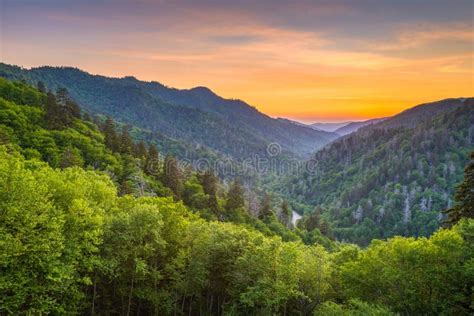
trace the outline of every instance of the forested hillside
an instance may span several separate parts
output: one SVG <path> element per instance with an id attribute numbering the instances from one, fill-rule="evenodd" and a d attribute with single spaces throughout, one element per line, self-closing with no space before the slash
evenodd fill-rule
<path id="1" fill-rule="evenodd" d="M 294 156 L 306 156 L 337 137 L 337 134 L 317 131 L 307 127 L 299 126 L 268 117 L 242 101 L 224 99 L 212 93 L 209 89 L 200 87 L 189 90 L 180 90 L 166 87 L 158 82 L 142 82 L 132 77 L 112 78 L 91 75 L 78 69 L 63 67 L 42 67 L 29 70 L 0 63 L 0 76 L 12 79 L 21 80 L 34 84 L 40 81 L 44 83 L 47 89 L 55 90 L 61 87 L 66 88 L 74 100 L 90 113 L 107 115 L 121 122 L 133 125 L 155 134 L 162 135 L 182 141 L 195 147 L 204 146 L 238 160 L 248 158 L 252 155 L 267 156 L 266 148 L 269 143 L 278 143 L 287 154 Z"/>
<path id="2" fill-rule="evenodd" d="M 456 185 L 462 180 L 463 170 L 468 161 L 469 154 L 474 148 L 474 99 L 451 99 L 418 106 L 377 124 L 368 126 L 331 144 L 315 154 L 312 163 L 318 167 L 313 172 L 290 179 L 282 191 L 297 202 L 313 206 L 319 206 L 318 211 L 330 222 L 336 238 L 366 244 L 375 238 L 384 238 L 395 235 L 414 236 L 428 236 L 438 228 L 442 219 L 441 211 L 451 207 Z"/>
<path id="3" fill-rule="evenodd" d="M 56 94 L 51 92 L 43 93 L 22 83 L 12 83 L 0 77 L 0 143 L 7 144 L 21 153 L 24 157 L 37 159 L 47 162 L 52 168 L 65 168 L 75 166 L 105 172 L 114 182 L 120 195 L 172 197 L 181 201 L 203 218 L 237 222 L 243 225 L 254 227 L 268 235 L 280 235 L 286 240 L 295 240 L 305 236 L 305 232 L 295 233 L 289 230 L 291 218 L 290 209 L 283 210 L 279 205 L 280 201 L 252 188 L 253 193 L 245 189 L 240 178 L 223 184 L 211 170 L 197 172 L 187 167 L 183 167 L 174 156 L 161 154 L 155 145 L 133 140 L 129 127 L 125 125 L 120 128 L 111 118 L 103 119 L 93 118 L 86 112 L 81 112 L 80 108 L 68 95 L 66 90 L 60 88 Z M 249 209 L 249 199 L 257 200 L 254 209 Z M 321 236 L 327 246 L 329 240 Z"/>
<path id="4" fill-rule="evenodd" d="M 310 231 L 289 229 L 288 203 L 281 204 L 281 211 L 276 209 L 269 196 L 265 195 L 257 218 L 247 212 L 241 186 L 237 180 L 222 194 L 223 186 L 210 171 L 203 174 L 181 170 L 174 157 L 168 155 L 163 162 L 154 146 L 133 141 L 125 125 L 119 131 L 113 119 L 92 119 L 61 89 L 54 93 L 43 93 L 21 83 L 13 83 L 0 79 L 0 314 L 130 315 L 346 315 L 445 314 L 468 315 L 472 313 L 474 223 L 469 212 L 472 182 L 472 166 L 458 192 L 456 208 L 448 212 L 452 228 L 439 230 L 428 239 L 395 237 L 386 241 L 374 241 L 366 250 L 354 245 L 332 242 L 321 236 L 317 227 Z"/>

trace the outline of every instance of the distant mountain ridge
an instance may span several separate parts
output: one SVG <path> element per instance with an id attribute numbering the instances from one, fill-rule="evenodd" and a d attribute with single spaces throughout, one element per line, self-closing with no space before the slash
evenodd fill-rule
<path id="1" fill-rule="evenodd" d="M 343 127 L 353 122 L 349 121 L 346 121 L 348 122 L 327 123 L 320 123 L 318 122 L 310 124 L 307 125 L 317 130 L 325 131 L 330 132 L 334 132 L 338 129 Z"/>
<path id="2" fill-rule="evenodd" d="M 365 120 L 367 121 L 356 122 L 352 122 L 335 130 L 334 132 L 340 135 L 346 135 L 352 133 L 365 126 L 377 123 L 382 121 L 386 119 L 384 118 L 374 118 L 376 119 Z"/>
<path id="3" fill-rule="evenodd" d="M 320 131 L 325 131 L 331 133 L 337 134 L 339 136 L 343 136 L 351 133 L 356 131 L 360 128 L 369 125 L 377 123 L 386 119 L 387 118 L 379 118 L 371 119 L 363 121 L 351 121 L 335 123 L 318 123 L 306 124 L 284 118 L 278 118 L 279 120 L 292 123 L 296 125 L 308 127 Z"/>
<path id="4" fill-rule="evenodd" d="M 48 89 L 54 90 L 60 87 L 65 87 L 73 98 L 85 109 L 92 113 L 108 115 L 117 120 L 140 128 L 185 142 L 194 146 L 206 146 L 224 155 L 240 160 L 256 155 L 266 155 L 268 143 L 279 143 L 283 152 L 291 156 L 303 157 L 307 156 L 336 138 L 337 134 L 314 130 L 308 127 L 300 126 L 274 119 L 260 112 L 255 108 L 240 100 L 223 99 L 204 86 L 183 90 L 168 87 L 157 82 L 144 82 L 133 77 L 113 78 L 90 74 L 76 68 L 66 67 L 43 67 L 28 69 L 0 63 L 0 75 L 9 79 L 24 80 L 32 84 L 43 81 Z"/>

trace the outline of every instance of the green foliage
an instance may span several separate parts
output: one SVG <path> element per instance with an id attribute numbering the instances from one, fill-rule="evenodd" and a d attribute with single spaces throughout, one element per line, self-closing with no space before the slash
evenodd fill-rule
<path id="1" fill-rule="evenodd" d="M 0 150 L 0 228 L 2 238 L 0 244 L 0 264 L 2 271 L 0 282 L 1 312 L 7 314 L 30 313 L 155 314 L 164 315 L 198 313 L 221 314 L 311 314 L 332 315 L 342 312 L 348 315 L 374 315 L 389 314 L 388 309 L 401 313 L 416 314 L 469 313 L 471 300 L 474 224 L 472 220 L 463 222 L 449 230 L 441 230 L 429 239 L 396 237 L 386 242 L 376 241 L 365 251 L 352 246 L 336 246 L 331 254 L 320 245 L 304 245 L 301 241 L 285 242 L 279 237 L 268 237 L 248 226 L 204 220 L 170 198 L 118 196 L 114 185 L 106 176 L 94 171 L 85 171 L 79 168 L 53 169 L 36 160 L 25 160 L 13 150 L 3 146 Z M 349 302 L 342 307 L 328 302 L 335 300 Z"/>
<path id="2" fill-rule="evenodd" d="M 395 235 L 410 236 L 428 236 L 438 229 L 443 220 L 442 211 L 452 207 L 455 189 L 462 180 L 462 169 L 468 162 L 469 154 L 473 149 L 474 98 L 468 99 L 450 99 L 417 107 L 380 123 L 366 127 L 334 142 L 316 153 L 312 161 L 315 165 L 315 171 L 289 178 L 284 185 L 279 185 L 280 190 L 293 205 L 305 204 L 321 206 L 323 216 L 337 239 L 354 242 L 365 246 L 374 238 L 387 238 Z M 472 194 L 468 194 L 471 184 L 465 183 L 464 190 L 467 200 L 453 209 L 454 213 L 463 205 L 472 210 Z"/>
<path id="3" fill-rule="evenodd" d="M 331 241 L 322 234 L 330 235 L 326 212 L 317 211 L 303 220 L 300 228 L 287 229 L 290 206 L 284 201 L 277 216 L 269 194 L 265 195 L 260 207 L 261 221 L 246 210 L 243 189 L 238 182 L 231 184 L 224 202 L 224 187 L 210 171 L 202 175 L 180 169 L 177 158 L 168 155 L 162 165 L 156 148 L 131 141 L 133 132 L 126 126 L 119 135 L 113 120 L 105 120 L 100 131 L 94 123 L 80 119 L 73 108 L 70 122 L 63 126 L 51 126 L 46 113 L 47 96 L 23 84 L 11 83 L 0 79 L 0 221 L 0 315 L 77 314 L 106 315 L 385 315 L 393 314 L 470 315 L 474 309 L 472 292 L 474 284 L 474 220 L 467 216 L 449 229 L 438 230 L 431 238 L 392 238 L 386 241 L 376 240 L 366 249 Z M 350 233 L 362 238 L 367 236 L 365 229 L 377 230 L 377 222 L 368 216 L 360 216 L 360 226 Z M 469 193 L 473 187 L 469 179 L 461 185 L 458 206 L 470 207 Z M 392 204 L 400 204 L 396 197 L 403 193 L 403 186 L 397 183 L 388 195 L 394 197 Z M 357 216 L 371 209 L 372 196 L 356 209 Z M 64 90 L 55 97 L 56 105 L 66 106 L 68 99 Z"/>
<path id="4" fill-rule="evenodd" d="M 464 179 L 462 183 L 458 186 L 456 194 L 456 205 L 452 208 L 446 211 L 448 216 L 445 222 L 446 225 L 451 226 L 457 223 L 463 218 L 474 218 L 474 150 L 470 156 L 470 162 L 466 167 L 464 173 Z"/>
<path id="5" fill-rule="evenodd" d="M 374 305 L 355 299 L 349 301 L 349 303 L 345 305 L 340 305 L 329 301 L 322 304 L 314 314 L 318 316 L 385 316 L 396 315 L 386 308 L 382 306 L 378 306 Z"/>
<path id="6" fill-rule="evenodd" d="M 472 274 L 467 267 L 472 259 L 473 249 L 473 244 L 464 238 L 457 230 L 440 230 L 429 239 L 423 238 L 416 239 L 410 238 L 395 237 L 385 242 L 375 241 L 353 261 L 346 262 L 341 268 L 343 281 L 347 297 L 356 297 L 363 300 L 380 304 L 388 304 L 394 311 L 404 314 L 467 314 L 469 310 L 470 298 L 470 288 L 465 286 L 473 281 Z M 472 232 L 474 222 L 470 221 L 468 230 Z"/>

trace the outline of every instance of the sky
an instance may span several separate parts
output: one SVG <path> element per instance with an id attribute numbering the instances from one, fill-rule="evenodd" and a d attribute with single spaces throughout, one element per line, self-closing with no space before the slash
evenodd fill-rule
<path id="1" fill-rule="evenodd" d="M 452 97 L 472 96 L 474 89 L 474 2 L 461 0 L 443 1 L 432 0 L 316 1 L 243 0 L 239 1 L 166 0 L 0 0 L 0 61 L 29 68 L 44 65 L 77 67 L 94 74 L 118 77 L 132 75 L 142 80 L 155 81 L 177 88 L 208 87 L 223 97 L 241 99 L 274 117 L 285 117 L 305 122 L 330 122 L 365 119 L 392 115 L 417 104 Z"/>

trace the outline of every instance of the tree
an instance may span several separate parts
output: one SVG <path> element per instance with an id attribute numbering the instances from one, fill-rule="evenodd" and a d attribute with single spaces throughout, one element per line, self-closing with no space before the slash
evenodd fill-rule
<path id="1" fill-rule="evenodd" d="M 210 170 L 206 170 L 206 172 L 198 177 L 203 187 L 204 192 L 209 196 L 208 199 L 208 206 L 211 211 L 217 214 L 219 210 L 219 207 L 217 199 L 217 184 L 218 180 L 214 173 Z"/>
<path id="2" fill-rule="evenodd" d="M 60 114 L 61 110 L 60 107 L 56 101 L 56 97 L 52 92 L 48 92 L 47 94 L 45 106 L 45 120 L 47 124 L 49 129 L 59 129 L 63 127 L 64 125 Z"/>
<path id="3" fill-rule="evenodd" d="M 123 154 L 132 154 L 132 152 L 134 145 L 132 138 L 131 140 L 130 131 L 129 133 L 130 127 L 126 125 L 122 127 L 122 130 L 119 138 L 120 140 L 119 145 L 120 143 L 120 152 Z"/>
<path id="4" fill-rule="evenodd" d="M 144 170 L 145 174 L 150 175 L 157 177 L 160 171 L 160 164 L 159 153 L 155 145 L 151 144 L 150 144 L 147 152 L 145 161 Z"/>
<path id="5" fill-rule="evenodd" d="M 287 227 L 290 225 L 291 221 L 291 217 L 292 215 L 289 204 L 288 203 L 285 199 L 282 203 L 281 208 L 280 219 L 283 224 L 286 228 Z"/>
<path id="6" fill-rule="evenodd" d="M 303 222 L 304 224 L 304 228 L 309 232 L 317 228 L 320 228 L 321 220 L 321 216 L 322 210 L 320 206 L 317 206 L 312 213 L 311 213 L 305 218 Z"/>
<path id="7" fill-rule="evenodd" d="M 462 183 L 458 186 L 455 198 L 456 198 L 456 205 L 450 209 L 444 212 L 447 214 L 447 218 L 445 221 L 446 226 L 450 227 L 457 223 L 463 218 L 474 218 L 474 150 L 470 155 L 470 161 L 466 167 L 464 171 L 464 179 Z"/>
<path id="8" fill-rule="evenodd" d="M 182 191 L 182 179 L 181 172 L 179 168 L 177 159 L 173 156 L 167 155 L 164 162 L 163 171 L 161 177 L 163 184 L 172 190 L 176 199 L 180 199 Z"/>
<path id="9" fill-rule="evenodd" d="M 116 131 L 115 124 L 111 117 L 107 117 L 103 124 L 102 125 L 102 130 L 105 136 L 105 144 L 108 148 L 114 152 L 116 152 L 120 149 L 119 139 Z"/>
<path id="10" fill-rule="evenodd" d="M 143 141 L 139 141 L 134 147 L 134 153 L 135 157 L 146 160 L 147 156 L 147 152 L 145 144 Z"/>
<path id="11" fill-rule="evenodd" d="M 75 166 L 83 167 L 84 162 L 78 149 L 69 147 L 62 153 L 60 160 L 60 167 L 64 169 L 65 168 Z"/>
<path id="12" fill-rule="evenodd" d="M 272 210 L 271 203 L 271 196 L 267 193 L 265 191 L 260 207 L 258 217 L 261 219 L 266 219 L 270 217 L 274 214 Z"/>
<path id="13" fill-rule="evenodd" d="M 38 81 L 37 84 L 37 89 L 42 93 L 46 93 L 47 89 L 46 91 L 46 87 L 43 81 Z"/>
<path id="14" fill-rule="evenodd" d="M 236 210 L 245 206 L 244 193 L 243 189 L 240 183 L 240 179 L 239 181 L 238 179 L 233 181 L 230 187 L 226 197 L 225 208 L 227 212 L 231 212 Z"/>

